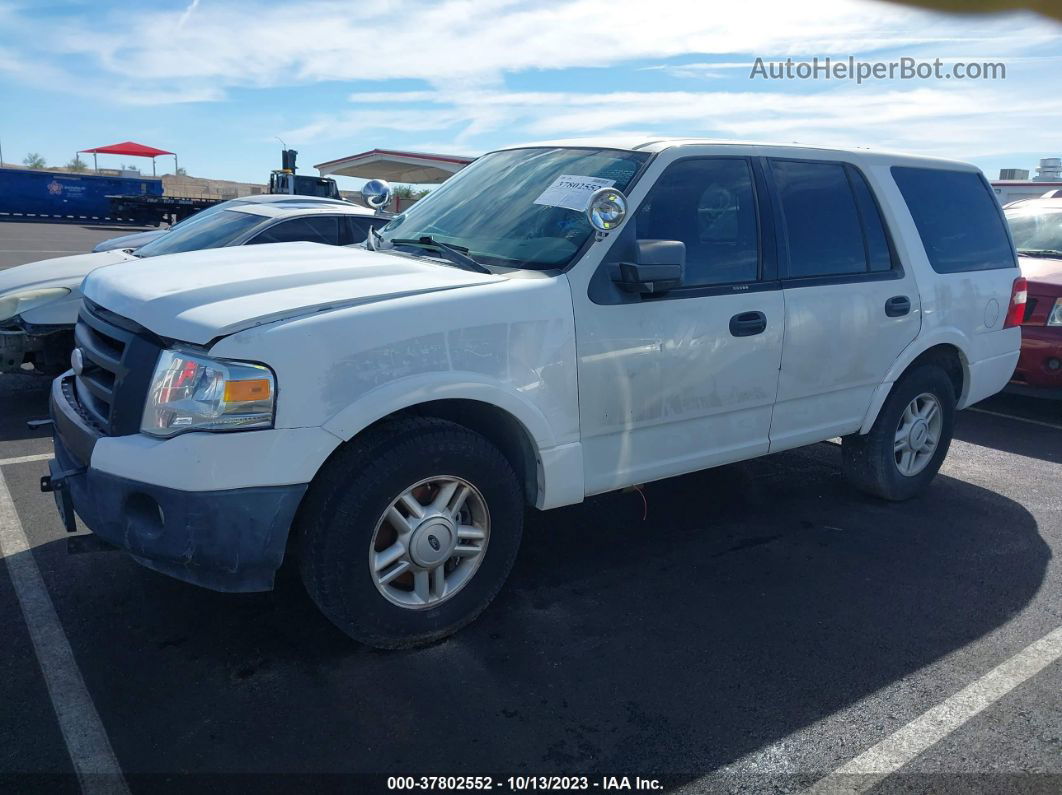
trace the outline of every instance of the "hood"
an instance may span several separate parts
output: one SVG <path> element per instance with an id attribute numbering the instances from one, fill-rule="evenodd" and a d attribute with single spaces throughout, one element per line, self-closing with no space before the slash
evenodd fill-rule
<path id="1" fill-rule="evenodd" d="M 132 260 L 132 256 L 120 250 L 84 254 L 44 260 L 0 270 L 0 295 L 39 287 L 58 286 L 76 289 L 87 274 L 96 268 Z"/>
<path id="2" fill-rule="evenodd" d="M 1041 257 L 1027 257 L 1019 256 L 1019 266 L 1022 274 L 1030 283 L 1030 290 L 1034 284 L 1041 285 L 1048 285 L 1054 288 L 1062 289 L 1062 259 Z M 1051 294 L 1056 294 L 1055 290 L 1051 290 Z"/>
<path id="3" fill-rule="evenodd" d="M 436 262 L 356 248 L 335 247 L 316 243 L 301 242 L 221 248 L 161 256 L 103 269 L 87 279 L 82 289 L 86 297 L 109 310 L 134 321 L 161 336 L 198 344 L 254 326 L 328 309 L 417 294 L 504 281 L 504 277 L 465 271 Z"/>
<path id="4" fill-rule="evenodd" d="M 117 249 L 136 249 L 150 242 L 167 233 L 169 229 L 154 229 L 108 239 L 101 242 L 94 247 L 93 252 L 100 252 Z"/>

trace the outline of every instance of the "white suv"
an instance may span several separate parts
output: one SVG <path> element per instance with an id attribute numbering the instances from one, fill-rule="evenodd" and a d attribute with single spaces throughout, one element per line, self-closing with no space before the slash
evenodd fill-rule
<path id="1" fill-rule="evenodd" d="M 906 499 L 927 487 L 949 448 L 955 411 L 1004 388 L 1019 356 L 1023 287 L 1003 216 L 979 170 L 968 164 L 872 152 L 684 140 L 608 141 L 504 149 L 482 157 L 355 249 L 296 243 L 193 252 L 100 269 L 86 280 L 73 369 L 53 382 L 51 401 L 57 459 L 49 482 L 70 530 L 75 510 L 94 532 L 156 571 L 227 592 L 269 589 L 285 556 L 295 556 L 313 600 L 344 632 L 370 645 L 394 647 L 426 642 L 456 631 L 482 611 L 502 586 L 519 547 L 525 504 L 545 509 L 579 502 L 590 495 L 842 436 L 844 467 L 855 486 L 884 499 Z"/>

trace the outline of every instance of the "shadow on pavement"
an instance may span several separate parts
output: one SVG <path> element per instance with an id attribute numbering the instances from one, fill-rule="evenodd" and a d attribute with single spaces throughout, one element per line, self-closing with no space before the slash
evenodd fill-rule
<path id="1" fill-rule="evenodd" d="M 1049 462 L 1062 464 L 1062 427 L 1054 428 L 1022 421 L 1013 417 L 1022 415 L 1001 416 L 973 410 L 958 412 L 953 438 L 969 443 L 1017 455 L 1040 459 Z M 1002 410 L 983 402 L 977 405 L 991 411 Z M 1062 426 L 1062 416 L 1057 423 Z"/>
<path id="2" fill-rule="evenodd" d="M 0 439 L 6 442 L 34 438 L 50 438 L 50 431 L 46 428 L 32 431 L 27 428 L 26 420 L 48 418 L 48 398 L 51 379 L 38 376 L 2 374 L 0 378 Z"/>
<path id="3" fill-rule="evenodd" d="M 295 579 L 285 576 L 274 593 L 236 596 L 203 591 L 148 572 L 120 554 L 66 556 L 61 540 L 37 547 L 36 556 L 119 759 L 132 780 L 166 788 L 157 773 L 575 774 L 664 775 L 674 784 L 700 776 L 826 717 L 987 634 L 1022 608 L 1040 588 L 1050 554 L 1026 508 L 1000 495 L 955 479 L 939 476 L 926 496 L 900 505 L 858 496 L 841 481 L 837 447 L 816 446 L 647 486 L 648 518 L 638 493 L 611 494 L 551 513 L 530 512 L 521 556 L 508 586 L 480 619 L 456 637 L 424 650 L 380 653 L 351 643 L 317 613 Z M 290 789 L 292 778 L 271 780 Z"/>

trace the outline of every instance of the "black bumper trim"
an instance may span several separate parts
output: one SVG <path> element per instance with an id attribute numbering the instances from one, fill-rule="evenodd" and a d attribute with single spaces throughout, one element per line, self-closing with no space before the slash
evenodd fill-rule
<path id="1" fill-rule="evenodd" d="M 290 528 L 308 484 L 261 487 L 211 491 L 184 491 L 128 479 L 90 468 L 92 451 L 100 436 L 80 418 L 63 394 L 61 377 L 53 383 L 50 411 L 55 424 L 53 473 L 61 473 L 61 488 L 55 492 L 61 516 L 69 505 L 91 531 L 107 542 L 127 552 L 142 565 L 181 580 L 217 591 L 242 592 L 270 590 L 284 557 Z"/>

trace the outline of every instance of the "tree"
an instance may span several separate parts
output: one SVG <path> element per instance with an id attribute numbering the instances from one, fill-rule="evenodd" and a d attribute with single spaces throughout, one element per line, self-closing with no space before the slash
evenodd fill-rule
<path id="1" fill-rule="evenodd" d="M 77 173 L 80 173 L 85 171 L 87 167 L 85 162 L 80 159 L 79 155 L 75 155 L 75 158 L 66 164 L 66 168 L 70 171 Z"/>
<path id="2" fill-rule="evenodd" d="M 394 196 L 401 198 L 416 200 L 424 197 L 429 191 L 428 189 L 416 190 L 410 185 L 399 184 L 395 186 L 393 192 Z"/>
<path id="3" fill-rule="evenodd" d="M 187 174 L 186 170 L 182 167 L 177 167 L 176 170 L 175 175 L 178 176 L 187 176 Z"/>
<path id="4" fill-rule="evenodd" d="M 27 154 L 23 160 L 23 164 L 30 168 L 38 169 L 42 169 L 46 167 L 46 160 L 38 153 L 32 152 Z"/>

